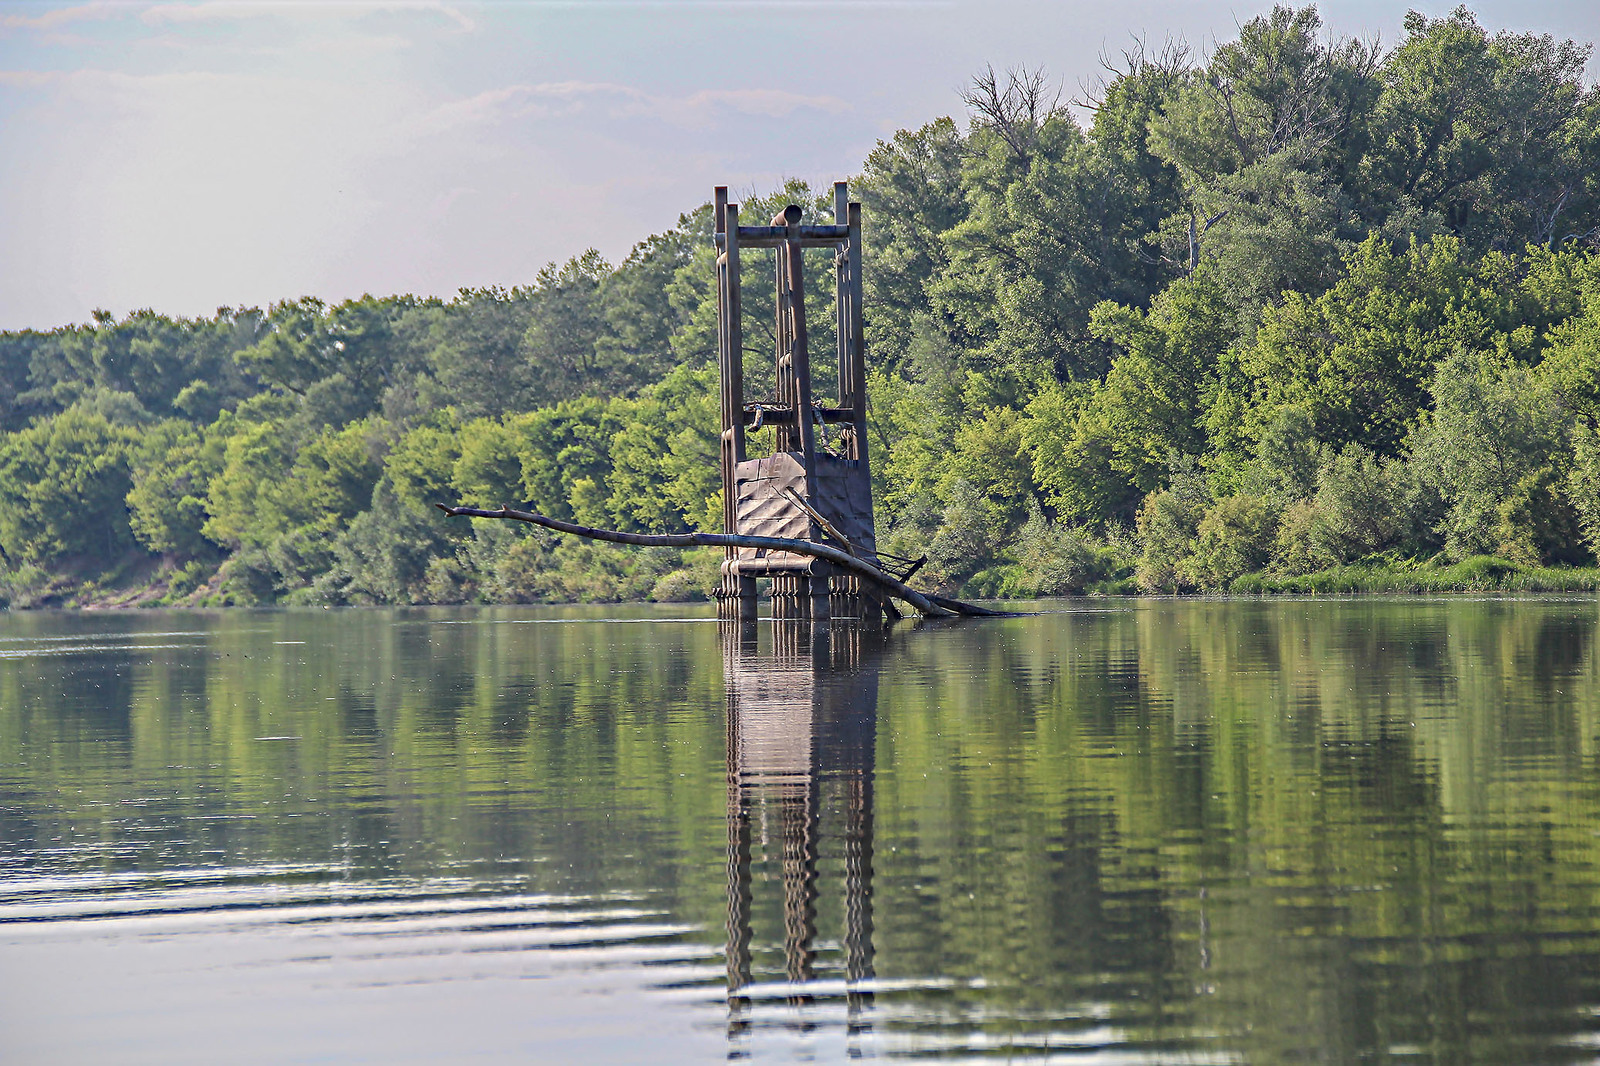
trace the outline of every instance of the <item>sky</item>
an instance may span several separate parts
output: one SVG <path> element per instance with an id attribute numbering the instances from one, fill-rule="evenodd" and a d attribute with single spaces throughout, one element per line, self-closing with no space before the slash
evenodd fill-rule
<path id="1" fill-rule="evenodd" d="M 368 293 L 452 296 L 460 287 L 529 284 L 541 266 L 596 248 L 613 263 L 726 184 L 741 196 L 797 176 L 824 185 L 856 173 L 875 142 L 943 115 L 962 116 L 959 93 L 984 66 L 1042 68 L 1071 100 L 1133 39 L 1180 39 L 1203 51 L 1271 4 L 1139 0 L 532 0 L 528 2 L 208 3 L 93 2 L 75 5 L 0 2 L 0 329 L 52 328 L 106 309 L 119 316 L 140 308 L 187 316 L 311 295 L 334 302 Z M 1471 4 L 1483 26 L 1600 41 L 1600 5 L 1591 0 Z M 1335 0 L 1319 5 L 1327 31 L 1397 42 L 1406 6 L 1441 16 L 1456 2 Z"/>

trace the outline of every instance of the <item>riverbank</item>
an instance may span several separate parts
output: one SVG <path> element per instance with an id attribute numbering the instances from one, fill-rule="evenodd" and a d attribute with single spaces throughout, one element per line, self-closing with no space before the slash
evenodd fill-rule
<path id="1" fill-rule="evenodd" d="M 1282 576 L 1260 573 L 1241 576 L 1230 585 L 1229 591 L 1238 594 L 1404 594 L 1501 592 L 1510 593 L 1566 593 L 1600 591 L 1600 568 L 1527 566 L 1493 556 L 1474 556 L 1446 566 L 1367 565 L 1353 564 L 1304 575 Z"/>
<path id="2" fill-rule="evenodd" d="M 1239 576 L 1223 589 L 1175 591 L 1177 595 L 1238 596 L 1585 593 L 1600 591 L 1600 568 L 1532 566 L 1493 556 L 1474 556 L 1448 565 L 1406 560 L 1357 563 L 1306 574 L 1282 574 L 1268 570 Z M 290 605 L 317 605 L 301 591 L 276 599 L 239 597 L 229 588 L 224 567 L 164 567 L 149 560 L 129 560 L 129 564 L 112 573 L 93 576 L 71 572 L 49 574 L 27 569 L 0 572 L 0 609 L 121 609 Z M 599 588 L 574 582 L 570 587 L 577 595 L 539 600 L 521 599 L 507 602 L 582 603 L 702 602 L 709 599 L 714 573 L 709 566 L 672 570 L 673 580 L 614 584 Z M 1104 597 L 1144 596 L 1158 590 L 1141 588 L 1130 571 L 1074 588 L 1070 594 Z M 986 587 L 977 579 L 958 590 L 938 590 L 956 595 L 1013 600 L 1039 598 Z M 480 601 L 418 600 L 413 606 Z"/>

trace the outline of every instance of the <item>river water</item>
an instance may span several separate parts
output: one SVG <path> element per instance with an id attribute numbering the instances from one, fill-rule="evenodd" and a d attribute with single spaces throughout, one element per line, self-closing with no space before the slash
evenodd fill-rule
<path id="1" fill-rule="evenodd" d="M 725 633 L 706 609 L 677 607 L 0 615 L 0 1062 L 47 1063 L 836 1061 L 847 1057 L 1115 1063 L 1594 1062 L 1600 1045 L 1600 610 L 1585 600 L 1072 601 L 1034 617 L 897 627 L 885 634 L 770 623 Z"/>

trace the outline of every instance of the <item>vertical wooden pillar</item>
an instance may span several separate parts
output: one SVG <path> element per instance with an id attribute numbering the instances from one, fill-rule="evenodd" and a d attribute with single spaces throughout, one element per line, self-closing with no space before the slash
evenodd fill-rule
<path id="1" fill-rule="evenodd" d="M 809 592 L 810 596 L 809 611 L 811 619 L 816 622 L 828 622 L 831 617 L 831 605 L 832 583 L 836 579 L 829 568 L 823 568 L 819 565 L 819 572 L 814 573 L 809 580 Z"/>
<path id="2" fill-rule="evenodd" d="M 738 238 L 738 205 L 728 202 L 726 187 L 716 187 L 714 213 L 714 228 L 722 238 L 722 252 L 717 256 L 719 371 L 721 386 L 721 431 L 720 447 L 723 500 L 723 532 L 738 533 L 736 466 L 746 458 L 743 388 L 742 302 L 740 288 L 740 252 Z M 755 586 L 753 578 L 744 578 L 728 572 L 738 552 L 730 547 L 724 551 L 724 573 L 718 614 L 725 619 L 753 620 L 755 615 Z"/>
<path id="3" fill-rule="evenodd" d="M 772 225 L 784 227 L 790 232 L 777 250 L 777 374 L 779 402 L 789 406 L 795 413 L 794 423 L 778 428 L 778 450 L 798 452 L 805 472 L 807 498 L 813 497 L 815 488 L 812 473 L 815 461 L 814 432 L 812 421 L 813 404 L 805 313 L 803 257 L 798 228 L 803 214 L 797 206 L 790 205 L 773 218 Z M 813 539 L 821 534 L 812 522 L 809 535 Z"/>
<path id="4" fill-rule="evenodd" d="M 850 457 L 858 462 L 863 476 L 870 482 L 870 468 L 866 433 L 867 397 L 865 365 L 862 268 L 862 224 L 860 203 L 849 203 L 848 210 L 849 237 L 847 255 L 848 267 L 849 343 L 848 347 L 849 379 L 845 382 L 841 371 L 841 405 L 853 409 Z"/>

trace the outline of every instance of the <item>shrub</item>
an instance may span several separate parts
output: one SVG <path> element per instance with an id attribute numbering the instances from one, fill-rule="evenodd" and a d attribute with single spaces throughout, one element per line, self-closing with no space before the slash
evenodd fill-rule
<path id="1" fill-rule="evenodd" d="M 1222 588 L 1238 577 L 1265 567 L 1271 556 L 1276 523 L 1273 507 L 1266 501 L 1257 496 L 1236 495 L 1219 500 L 1199 522 L 1192 555 L 1178 565 L 1181 575 L 1194 584 L 1208 588 Z"/>
<path id="2" fill-rule="evenodd" d="M 709 598 L 693 572 L 681 569 L 672 571 L 660 578 L 651 589 L 648 598 L 653 601 L 670 603 L 702 601 Z"/>
<path id="3" fill-rule="evenodd" d="M 1182 565 L 1193 552 L 1199 524 L 1211 499 L 1205 480 L 1192 457 L 1174 457 L 1170 487 L 1148 494 L 1138 514 L 1136 525 L 1141 551 L 1135 574 L 1139 586 L 1148 591 L 1176 591 L 1194 584 Z"/>
<path id="4" fill-rule="evenodd" d="M 1564 489 L 1563 479 L 1553 466 L 1546 464 L 1522 477 L 1497 509 L 1498 521 L 1496 554 L 1530 567 L 1545 561 L 1566 564 L 1580 564 L 1588 561 L 1579 514 Z"/>
<path id="5" fill-rule="evenodd" d="M 1453 559 L 1496 551 L 1505 543 L 1520 551 L 1539 552 L 1545 549 L 1534 529 L 1532 512 L 1515 501 L 1519 492 L 1539 496 L 1540 469 L 1562 450 L 1563 427 L 1550 389 L 1521 366 L 1507 365 L 1490 353 L 1458 352 L 1439 365 L 1432 388 L 1436 407 L 1414 434 L 1413 451 L 1425 479 L 1435 488 L 1447 508 L 1436 529 L 1444 536 L 1445 551 Z"/>
<path id="6" fill-rule="evenodd" d="M 1190 584 L 1186 577 L 1183 563 L 1191 553 L 1198 530 L 1198 510 L 1169 489 L 1148 494 L 1138 514 L 1137 525 L 1142 551 L 1136 570 L 1136 578 L 1140 587 L 1148 591 L 1174 592 Z"/>
<path id="7" fill-rule="evenodd" d="M 1056 595 L 1082 591 L 1086 583 L 1099 577 L 1098 558 L 1093 546 L 1081 532 L 1049 520 L 1036 500 L 1030 498 L 1028 502 L 1029 516 L 1019 532 L 1016 549 L 1023 571 L 1020 584 L 1031 584 L 1034 595 Z"/>
<path id="8" fill-rule="evenodd" d="M 1002 523 L 991 501 L 982 496 L 969 482 L 958 478 L 952 485 L 940 527 L 927 547 L 927 577 L 941 589 L 949 591 L 961 588 L 974 574 L 992 564 L 997 548 L 990 532 Z"/>
<path id="9" fill-rule="evenodd" d="M 421 587 L 421 597 L 425 602 L 435 604 L 460 604 L 473 601 L 478 595 L 478 583 L 457 558 L 438 557 L 430 560 L 425 570 Z"/>
<path id="10" fill-rule="evenodd" d="M 1600 433 L 1586 423 L 1579 423 L 1573 434 L 1573 465 L 1567 476 L 1566 495 L 1575 512 L 1575 517 L 1581 534 L 1593 553 L 1600 556 Z"/>
<path id="11" fill-rule="evenodd" d="M 1394 545 L 1406 527 L 1405 503 L 1395 462 L 1382 463 L 1362 445 L 1350 444 L 1336 454 L 1326 455 L 1318 470 L 1315 502 L 1320 521 L 1315 534 L 1324 539 L 1324 552 L 1337 561 L 1347 561 L 1381 551 Z"/>

